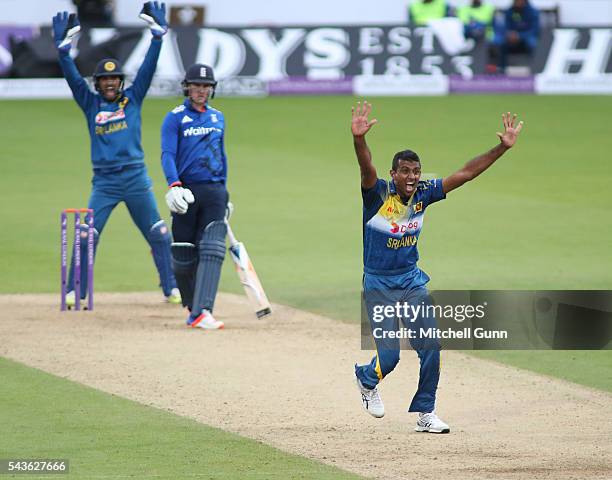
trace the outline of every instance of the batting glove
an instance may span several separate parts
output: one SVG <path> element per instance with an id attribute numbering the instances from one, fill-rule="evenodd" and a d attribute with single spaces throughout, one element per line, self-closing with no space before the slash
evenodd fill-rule
<path id="1" fill-rule="evenodd" d="M 66 53 L 70 51 L 72 41 L 76 36 L 80 30 L 80 24 L 78 18 L 74 13 L 69 14 L 65 11 L 63 12 L 59 12 L 54 16 L 52 20 L 54 40 L 57 49 L 62 52 Z"/>
<path id="2" fill-rule="evenodd" d="M 165 3 L 159 4 L 156 0 L 155 2 L 149 1 L 144 4 L 139 16 L 143 20 L 148 24 L 154 37 L 161 38 L 168 30 L 168 25 L 165 17 L 166 13 L 166 7 Z"/>
<path id="3" fill-rule="evenodd" d="M 226 213 L 225 217 L 226 221 L 229 221 L 234 209 L 234 206 L 232 202 L 228 201 L 228 202 L 226 206 Z"/>
<path id="4" fill-rule="evenodd" d="M 179 214 L 183 214 L 187 212 L 189 204 L 193 203 L 195 199 L 192 192 L 189 189 L 178 186 L 174 186 L 169 189 L 165 196 L 166 202 L 171 212 Z"/>

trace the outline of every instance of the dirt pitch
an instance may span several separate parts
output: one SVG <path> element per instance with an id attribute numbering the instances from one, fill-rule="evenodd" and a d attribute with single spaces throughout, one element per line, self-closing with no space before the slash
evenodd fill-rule
<path id="1" fill-rule="evenodd" d="M 278 305 L 272 318 L 256 320 L 243 297 L 224 294 L 218 299 L 217 316 L 226 322 L 225 331 L 207 332 L 185 328 L 181 308 L 161 303 L 159 293 L 99 294 L 95 311 L 59 313 L 57 295 L 0 296 L 0 355 L 90 386 L 255 439 L 289 452 L 296 453 L 370 477 L 393 479 L 612 479 L 612 395 L 470 357 L 457 352 L 443 352 L 438 404 L 440 416 L 452 426 L 451 435 L 420 434 L 413 431 L 414 416 L 405 412 L 415 388 L 418 363 L 414 352 L 406 351 L 398 367 L 380 387 L 387 415 L 378 421 L 363 411 L 352 377 L 353 363 L 369 360 L 371 352 L 360 351 L 358 327 Z"/>

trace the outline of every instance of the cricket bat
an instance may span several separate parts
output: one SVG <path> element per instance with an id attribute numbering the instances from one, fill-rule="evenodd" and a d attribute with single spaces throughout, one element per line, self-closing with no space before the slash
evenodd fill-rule
<path id="1" fill-rule="evenodd" d="M 230 243 L 229 249 L 230 255 L 233 261 L 241 283 L 245 290 L 247 296 L 254 308 L 257 317 L 261 318 L 272 313 L 270 304 L 243 243 L 238 241 L 234 235 L 229 223 L 226 218 L 227 231 Z"/>

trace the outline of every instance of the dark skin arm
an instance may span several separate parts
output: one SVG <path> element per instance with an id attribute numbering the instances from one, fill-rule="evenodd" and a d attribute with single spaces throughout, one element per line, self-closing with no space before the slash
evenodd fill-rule
<path id="1" fill-rule="evenodd" d="M 517 115 L 509 112 L 506 114 L 502 114 L 502 118 L 504 129 L 503 133 L 497 132 L 500 142 L 497 146 L 467 162 L 463 168 L 443 179 L 442 184 L 444 193 L 446 194 L 455 189 L 460 187 L 469 181 L 474 179 L 487 169 L 499 158 L 507 151 L 514 146 L 523 125 L 522 121 L 516 124 Z"/>
<path id="2" fill-rule="evenodd" d="M 373 188 L 378 178 L 376 170 L 372 162 L 372 158 L 370 150 L 366 142 L 365 137 L 373 125 L 377 123 L 377 119 L 367 120 L 372 108 L 371 104 L 364 101 L 362 106 L 359 101 L 356 107 L 352 107 L 352 116 L 351 129 L 354 147 L 361 173 L 361 184 L 362 188 L 367 189 Z"/>

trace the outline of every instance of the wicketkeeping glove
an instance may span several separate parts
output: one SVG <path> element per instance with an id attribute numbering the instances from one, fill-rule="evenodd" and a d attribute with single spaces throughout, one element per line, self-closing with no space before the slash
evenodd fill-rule
<path id="1" fill-rule="evenodd" d="M 154 37 L 160 38 L 168 31 L 168 25 L 165 17 L 166 13 L 166 7 L 165 3 L 161 3 L 149 1 L 144 4 L 139 16 L 142 19 L 148 24 Z"/>
<path id="2" fill-rule="evenodd" d="M 187 212 L 189 204 L 193 203 L 195 199 L 192 192 L 189 189 L 178 186 L 174 186 L 169 189 L 165 196 L 166 202 L 171 212 L 179 214 L 183 214 Z"/>
<path id="3" fill-rule="evenodd" d="M 55 44 L 57 49 L 63 52 L 69 52 L 70 50 L 72 41 L 80 30 L 80 24 L 78 18 L 74 13 L 69 14 L 65 11 L 63 12 L 59 12 L 52 18 L 53 31 Z"/>

